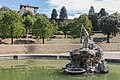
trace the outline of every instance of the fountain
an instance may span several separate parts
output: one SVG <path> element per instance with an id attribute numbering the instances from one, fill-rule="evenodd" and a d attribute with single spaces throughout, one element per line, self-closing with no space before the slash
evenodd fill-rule
<path id="1" fill-rule="evenodd" d="M 106 66 L 106 62 L 103 57 L 103 52 L 101 47 L 96 44 L 93 44 L 95 43 L 89 41 L 89 36 L 88 32 L 82 24 L 81 31 L 83 30 L 85 35 L 84 38 L 84 40 L 82 48 L 78 49 L 76 49 L 70 52 L 70 62 L 63 68 L 65 72 L 73 74 L 78 73 L 80 74 L 85 73 L 108 73 L 109 71 L 107 67 Z"/>

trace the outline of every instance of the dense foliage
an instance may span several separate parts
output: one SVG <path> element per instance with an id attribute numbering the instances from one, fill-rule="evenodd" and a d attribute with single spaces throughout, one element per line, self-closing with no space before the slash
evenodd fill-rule
<path id="1" fill-rule="evenodd" d="M 99 17 L 105 16 L 109 14 L 104 10 L 106 9 L 102 8 L 101 7 L 99 14 L 98 12 Z"/>
<path id="2" fill-rule="evenodd" d="M 0 9 L 0 13 L 1 11 L 5 11 L 10 10 L 8 7 L 4 6 L 3 5 Z"/>
<path id="3" fill-rule="evenodd" d="M 56 9 L 53 9 L 52 11 L 51 18 L 52 20 L 56 20 L 58 15 Z"/>
<path id="4" fill-rule="evenodd" d="M 88 16 L 92 23 L 93 29 L 91 30 L 96 31 L 100 31 L 100 28 L 98 26 L 98 13 L 96 13 L 94 7 L 92 5 L 89 11 L 89 15 Z"/>
<path id="5" fill-rule="evenodd" d="M 52 34 L 56 31 L 53 29 L 57 29 L 53 27 L 55 26 L 50 22 L 49 21 L 47 18 L 42 15 L 37 15 L 36 18 L 36 22 L 35 20 L 34 26 L 32 30 L 32 34 L 38 38 L 42 38 L 43 39 L 43 43 L 44 45 L 44 40 L 45 38 L 49 38 L 50 37 L 54 35 Z"/>
<path id="6" fill-rule="evenodd" d="M 28 38 L 28 34 L 31 30 L 33 26 L 34 22 L 34 20 L 35 20 L 31 11 L 27 11 L 22 15 L 23 17 L 24 22 L 23 22 L 25 26 L 26 32 L 26 38 Z"/>
<path id="7" fill-rule="evenodd" d="M 24 26 L 22 22 L 22 18 L 16 11 L 10 10 L 6 10 L 8 11 L 0 12 L 0 35 L 3 39 L 4 38 L 10 37 L 11 38 L 11 42 L 13 45 L 13 38 L 16 37 L 20 37 L 24 35 L 25 31 L 25 30 Z"/>
<path id="8" fill-rule="evenodd" d="M 100 26 L 103 34 L 107 35 L 107 43 L 111 42 L 109 41 L 110 35 L 115 36 L 117 35 L 115 34 L 118 34 L 120 32 L 119 27 L 120 27 L 119 24 L 120 24 L 119 20 L 120 16 L 119 17 L 120 14 L 116 13 L 113 14 L 109 16 L 103 16 L 100 20 L 99 26 Z"/>
<path id="9" fill-rule="evenodd" d="M 59 26 L 60 30 L 61 31 L 62 31 L 65 36 L 64 38 L 67 38 L 67 34 L 70 30 L 70 23 L 73 21 L 66 20 L 60 23 L 60 28 Z"/>
<path id="10" fill-rule="evenodd" d="M 59 16 L 61 20 L 67 19 L 68 18 L 67 11 L 65 7 L 66 6 L 63 6 L 60 11 L 60 15 Z"/>
<path id="11" fill-rule="evenodd" d="M 87 15 L 86 14 L 82 14 L 82 15 L 79 16 L 81 17 L 74 19 L 74 20 L 71 24 L 70 31 L 71 35 L 75 36 L 76 37 L 80 37 L 81 28 L 82 24 L 85 26 L 89 33 L 90 34 L 91 34 L 92 24 L 90 20 L 89 20 Z"/>
<path id="12" fill-rule="evenodd" d="M 33 13 L 30 11 L 28 10 L 21 16 L 26 17 L 27 15 L 32 16 L 33 16 Z"/>
<path id="13" fill-rule="evenodd" d="M 16 37 L 20 37 L 24 35 L 26 31 L 26 37 L 28 37 L 28 35 L 30 32 L 35 36 L 38 38 L 42 38 L 43 40 L 43 44 L 45 38 L 49 38 L 53 36 L 54 34 L 58 29 L 64 33 L 66 39 L 66 35 L 69 34 L 73 36 L 74 37 L 80 37 L 80 33 L 82 24 L 85 26 L 89 33 L 90 35 L 92 31 L 92 30 L 97 31 L 102 31 L 103 34 L 107 35 L 107 43 L 111 42 L 109 41 L 110 35 L 115 36 L 119 33 L 120 23 L 120 14 L 118 13 L 114 13 L 111 15 L 108 14 L 104 8 L 101 8 L 99 12 L 98 13 L 94 11 L 96 10 L 94 8 L 92 5 L 91 7 L 88 15 L 84 14 L 81 14 L 80 17 L 73 19 L 74 20 L 68 19 L 67 10 L 64 5 L 62 8 L 61 8 L 59 17 L 61 18 L 57 19 L 58 14 L 57 13 L 56 9 L 53 9 L 52 12 L 50 22 L 49 20 L 45 14 L 39 14 L 33 15 L 32 12 L 28 11 L 27 11 L 21 16 L 19 15 L 17 11 L 15 11 L 11 10 L 7 7 L 4 6 L 0 8 L 0 37 L 3 38 L 11 38 L 11 43 L 13 43 L 13 38 Z M 59 24 L 59 28 L 58 26 Z"/>

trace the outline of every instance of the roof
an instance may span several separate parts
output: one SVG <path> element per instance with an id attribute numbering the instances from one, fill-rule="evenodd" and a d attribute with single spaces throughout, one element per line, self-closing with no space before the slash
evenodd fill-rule
<path id="1" fill-rule="evenodd" d="M 28 7 L 38 9 L 39 7 L 32 6 L 26 5 L 20 5 L 20 9 L 23 7 Z"/>

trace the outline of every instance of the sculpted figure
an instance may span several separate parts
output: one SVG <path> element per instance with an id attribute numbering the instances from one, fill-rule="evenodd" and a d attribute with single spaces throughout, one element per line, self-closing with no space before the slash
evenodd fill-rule
<path id="1" fill-rule="evenodd" d="M 108 73 L 108 70 L 106 66 L 106 63 L 102 56 L 103 56 L 102 48 L 96 44 L 93 44 L 95 43 L 89 41 L 89 34 L 85 27 L 82 25 L 81 29 L 81 33 L 83 29 L 84 33 L 84 39 L 82 48 L 78 49 L 74 49 L 71 53 L 70 51 L 70 63 L 68 63 L 64 69 L 65 69 L 65 72 L 70 73 L 86 73 L 84 72 L 91 73 L 95 73 L 93 72 L 98 73 Z"/>
<path id="2" fill-rule="evenodd" d="M 81 30 L 84 30 L 84 34 L 85 34 L 84 38 L 83 47 L 81 48 L 88 48 L 89 38 L 89 34 L 85 27 L 82 25 Z"/>

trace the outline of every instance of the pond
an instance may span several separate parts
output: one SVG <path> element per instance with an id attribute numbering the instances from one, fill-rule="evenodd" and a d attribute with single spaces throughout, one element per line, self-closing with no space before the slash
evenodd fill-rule
<path id="1" fill-rule="evenodd" d="M 91 74 L 75 75 L 65 74 L 62 69 L 63 66 L 69 62 L 68 60 L 55 60 L 39 59 L 26 59 L 24 60 L 0 60 L 0 80 L 120 80 L 120 64 L 118 63 L 108 63 L 107 66 L 109 67 L 109 71 L 111 71 L 107 74 Z"/>

